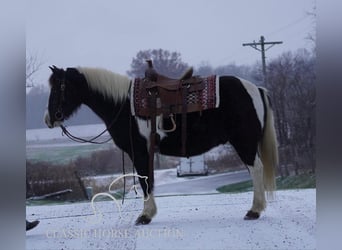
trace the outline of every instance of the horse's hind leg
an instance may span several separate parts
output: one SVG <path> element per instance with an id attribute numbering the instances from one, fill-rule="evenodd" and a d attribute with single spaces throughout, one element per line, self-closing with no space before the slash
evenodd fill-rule
<path id="1" fill-rule="evenodd" d="M 257 219 L 259 218 L 261 213 L 266 207 L 266 202 L 264 185 L 263 178 L 263 165 L 258 155 L 256 155 L 253 166 L 248 166 L 249 171 L 252 178 L 253 185 L 254 191 L 253 202 L 252 207 L 247 213 L 244 218 L 246 220 L 250 220 Z"/>
<path id="2" fill-rule="evenodd" d="M 253 203 L 251 209 L 247 213 L 244 218 L 244 219 L 248 220 L 257 219 L 260 217 L 261 212 L 265 209 L 266 205 L 265 191 L 263 177 L 263 165 L 257 153 L 257 147 L 256 138 L 254 141 L 249 137 L 245 137 L 239 136 L 241 137 L 237 137 L 237 140 L 232 140 L 231 143 L 236 150 L 242 161 L 247 167 L 249 171 L 251 178 L 252 178 L 254 194 L 253 195 Z M 251 139 L 245 142 L 243 139 Z"/>

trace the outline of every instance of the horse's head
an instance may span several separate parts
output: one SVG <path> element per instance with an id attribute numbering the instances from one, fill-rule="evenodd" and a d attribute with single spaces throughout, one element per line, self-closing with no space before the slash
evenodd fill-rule
<path id="1" fill-rule="evenodd" d="M 68 69 L 66 70 L 55 67 L 57 66 L 48 67 L 53 71 L 49 79 L 50 89 L 50 93 L 47 110 L 44 118 L 45 122 L 49 128 L 51 128 L 59 126 L 72 115 L 72 114 L 81 104 L 81 96 L 77 87 L 80 83 L 79 75 L 75 69 Z"/>

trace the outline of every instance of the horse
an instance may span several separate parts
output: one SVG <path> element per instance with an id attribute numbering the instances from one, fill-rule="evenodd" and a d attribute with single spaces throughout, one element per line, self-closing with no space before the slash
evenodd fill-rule
<path id="1" fill-rule="evenodd" d="M 278 160 L 277 142 L 274 124 L 274 118 L 270 100 L 266 89 L 258 86 L 244 79 L 233 76 L 224 75 L 217 77 L 219 86 L 219 107 L 187 114 L 187 132 L 186 149 L 188 156 L 195 156 L 206 152 L 212 148 L 219 145 L 229 143 L 233 146 L 242 161 L 246 166 L 250 173 L 253 185 L 253 199 L 251 207 L 244 216 L 244 220 L 254 220 L 259 218 L 262 212 L 266 207 L 266 195 L 272 197 L 275 187 L 275 171 Z M 151 130 L 150 120 L 132 115 L 132 108 L 130 104 L 130 93 L 133 80 L 128 77 L 105 69 L 84 67 L 58 68 L 54 66 L 50 66 L 52 73 L 49 78 L 50 93 L 44 117 L 45 122 L 49 128 L 61 126 L 82 104 L 86 105 L 101 118 L 114 142 L 118 147 L 129 155 L 139 176 L 151 176 L 149 172 L 149 134 Z M 181 115 L 175 115 L 176 129 L 171 131 L 158 130 L 160 137 L 159 148 L 160 154 L 174 156 L 181 156 Z M 153 178 L 149 178 L 147 183 L 142 179 L 138 179 L 145 196 L 143 210 L 136 220 L 136 224 L 148 224 L 157 213 L 157 209 L 153 193 L 154 187 Z"/>

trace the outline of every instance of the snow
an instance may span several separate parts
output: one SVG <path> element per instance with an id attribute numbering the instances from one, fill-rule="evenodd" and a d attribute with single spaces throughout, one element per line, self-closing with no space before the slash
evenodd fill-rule
<path id="1" fill-rule="evenodd" d="M 95 203 L 103 217 L 94 216 L 89 202 L 63 205 L 35 206 L 27 207 L 27 216 L 28 220 L 40 219 L 40 226 L 26 233 L 26 249 L 184 249 L 316 249 L 316 212 L 315 205 L 316 189 L 305 189 L 297 190 L 278 191 L 276 200 L 269 203 L 267 208 L 258 221 L 243 221 L 243 216 L 250 207 L 252 199 L 252 192 L 232 194 L 212 194 L 165 196 L 155 197 L 159 212 L 149 225 L 135 226 L 134 221 L 142 209 L 142 199 L 126 199 L 122 207 L 121 217 L 114 202 L 106 201 Z"/>

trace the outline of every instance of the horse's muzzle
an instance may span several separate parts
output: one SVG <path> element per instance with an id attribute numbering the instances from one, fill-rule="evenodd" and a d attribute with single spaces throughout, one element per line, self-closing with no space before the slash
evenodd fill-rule
<path id="1" fill-rule="evenodd" d="M 44 116 L 44 121 L 49 128 L 59 127 L 62 123 L 62 121 L 54 121 L 52 124 L 49 113 L 46 109 Z M 60 119 L 63 119 L 63 115 L 61 113 Z M 55 114 L 56 116 L 58 115 L 56 114 Z"/>

